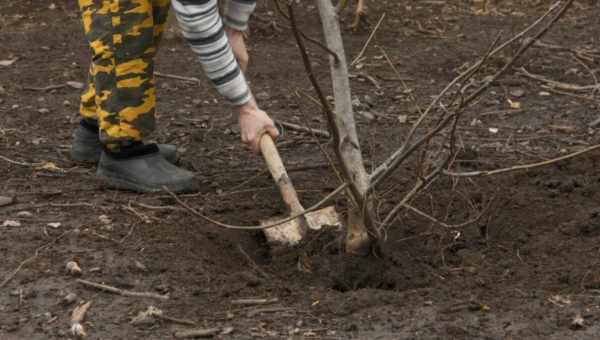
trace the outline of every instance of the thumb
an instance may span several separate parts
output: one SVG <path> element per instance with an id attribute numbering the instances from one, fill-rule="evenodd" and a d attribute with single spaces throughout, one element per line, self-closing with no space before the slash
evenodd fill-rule
<path id="1" fill-rule="evenodd" d="M 268 126 L 266 129 L 266 131 L 271 137 L 274 140 L 278 138 L 280 134 L 278 130 L 275 126 Z"/>

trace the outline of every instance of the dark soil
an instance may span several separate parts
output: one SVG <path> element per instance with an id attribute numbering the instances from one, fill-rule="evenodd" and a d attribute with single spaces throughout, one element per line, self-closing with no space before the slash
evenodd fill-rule
<path id="1" fill-rule="evenodd" d="M 597 339 L 600 332 L 600 159 L 597 152 L 546 167 L 496 176 L 454 180 L 445 176 L 411 204 L 451 225 L 473 219 L 491 202 L 481 219 L 463 228 L 446 228 L 407 211 L 388 229 L 382 262 L 348 258 L 340 250 L 340 234 L 326 231 L 312 236 L 306 246 L 271 254 L 260 234 L 219 229 L 186 212 L 167 194 L 142 195 L 105 189 L 94 177 L 94 168 L 69 161 L 70 135 L 77 123 L 78 90 L 68 87 L 47 91 L 25 89 L 85 80 L 89 57 L 74 2 L 0 1 L 0 6 L 0 60 L 18 59 L 13 65 L 0 68 L 0 195 L 16 197 L 16 203 L 0 208 L 0 225 L 11 219 L 22 226 L 0 226 L 0 283 L 26 259 L 31 258 L 0 291 L 0 340 L 71 338 L 69 320 L 73 306 L 61 302 L 67 293 L 76 293 L 79 300 L 94 301 L 84 324 L 91 339 L 171 339 L 174 331 L 190 327 L 162 320 L 135 326 L 130 319 L 153 304 L 171 317 L 193 320 L 200 328 L 233 327 L 233 333 L 216 337 L 228 339 Z M 479 2 L 449 1 L 368 0 L 370 26 L 344 35 L 350 60 L 357 56 L 381 14 L 387 17 L 354 74 L 367 74 L 379 82 L 380 90 L 363 77 L 352 77 L 353 93 L 360 101 L 357 117 L 364 151 L 369 167 L 377 165 L 400 144 L 409 126 L 398 121 L 401 114 L 413 123 L 418 116 L 417 105 L 424 106 L 467 65 L 480 58 L 500 31 L 506 39 L 542 15 L 553 1 L 495 1 L 489 13 L 480 13 Z M 260 219 L 283 213 L 282 204 L 260 158 L 241 148 L 235 116 L 210 87 L 159 77 L 159 124 L 154 139 L 180 146 L 181 165 L 196 172 L 201 191 L 181 198 L 215 219 L 234 224 L 256 224 Z M 470 109 L 458 127 L 461 152 L 452 169 L 456 171 L 493 169 L 553 158 L 598 143 L 597 131 L 586 125 L 600 117 L 599 101 L 589 92 L 559 94 L 511 71 Z M 276 118 L 325 129 L 319 109 L 301 93 L 313 95 L 291 35 L 269 1 L 260 4 L 249 38 L 252 62 L 248 75 L 260 104 Z M 337 180 L 312 137 L 286 130 L 279 146 L 304 202 L 313 204 L 336 186 Z M 520 65 L 547 78 L 582 85 L 594 84 L 600 65 L 598 53 L 591 59 L 578 59 L 568 52 L 535 47 L 524 56 Z M 543 41 L 572 49 L 597 48 L 600 44 L 600 8 L 597 1 L 579 1 Z M 200 77 L 202 72 L 190 50 L 175 36 L 164 41 L 156 69 L 164 73 Z M 83 278 L 129 290 L 169 293 L 169 301 L 120 296 L 85 288 L 65 271 L 66 262 L 76 260 L 83 270 Z M 388 212 L 414 184 L 415 170 L 410 162 L 379 190 L 378 214 Z M 298 10 L 302 29 L 311 36 L 320 37 L 316 9 L 311 3 Z M 310 45 L 312 60 L 325 89 L 328 83 L 326 54 Z M 278 298 L 268 306 L 238 306 L 231 301 L 244 298 Z M 405 89 L 377 46 L 384 48 L 411 91 Z M 509 54 L 496 57 L 484 71 L 489 75 Z M 508 100 L 521 102 L 521 110 L 510 109 Z M 581 328 L 571 325 L 577 315 L 584 319 Z M 345 280 L 342 271 L 360 280 Z M 281 32 L 268 23 L 275 19 Z M 349 12 L 343 25 L 352 20 Z"/>

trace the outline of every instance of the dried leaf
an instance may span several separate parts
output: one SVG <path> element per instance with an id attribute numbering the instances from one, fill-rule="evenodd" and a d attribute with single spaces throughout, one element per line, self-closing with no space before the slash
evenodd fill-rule
<path id="1" fill-rule="evenodd" d="M 580 329 L 584 327 L 584 321 L 583 317 L 579 314 L 577 314 L 574 318 L 571 323 L 571 328 L 574 329 Z"/>
<path id="2" fill-rule="evenodd" d="M 572 303 L 570 299 L 562 296 L 560 295 L 553 295 L 547 300 L 550 302 L 558 306 L 562 307 L 570 305 Z"/>
<path id="3" fill-rule="evenodd" d="M 64 170 L 56 165 L 55 163 L 51 162 L 47 162 L 37 167 L 36 166 L 36 170 L 40 170 L 52 172 L 63 172 Z"/>
<path id="4" fill-rule="evenodd" d="M 155 317 L 159 317 L 163 315 L 163 311 L 153 306 L 149 306 L 146 310 L 138 313 L 130 322 L 131 324 L 136 325 L 145 325 L 152 324 L 156 322 Z"/>
<path id="5" fill-rule="evenodd" d="M 521 109 L 522 106 L 520 102 L 516 101 L 512 101 L 511 99 L 507 99 L 507 100 L 509 104 L 512 109 Z"/>

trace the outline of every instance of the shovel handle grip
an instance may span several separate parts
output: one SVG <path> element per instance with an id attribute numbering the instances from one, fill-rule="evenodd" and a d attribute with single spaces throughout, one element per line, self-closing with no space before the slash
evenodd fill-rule
<path id="1" fill-rule="evenodd" d="M 300 203 L 295 189 L 288 175 L 273 139 L 266 133 L 261 137 L 260 144 L 260 149 L 273 179 L 278 187 L 282 197 L 287 206 L 289 211 L 293 214 L 303 213 L 304 209 Z"/>

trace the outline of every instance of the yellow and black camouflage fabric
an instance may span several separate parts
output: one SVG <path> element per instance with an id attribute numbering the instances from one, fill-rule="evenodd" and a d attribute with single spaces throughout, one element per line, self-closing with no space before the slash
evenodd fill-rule
<path id="1" fill-rule="evenodd" d="M 84 118 L 98 121 L 100 126 L 100 139 L 107 144 L 117 144 L 121 141 L 139 141 L 152 132 L 155 124 L 154 111 L 156 99 L 155 90 L 155 80 L 153 75 L 154 59 L 167 18 L 170 6 L 170 0 L 79 0 L 85 35 L 91 48 L 92 57 L 87 88 L 82 95 L 80 111 Z"/>
<path id="2" fill-rule="evenodd" d="M 155 122 L 154 113 L 156 101 L 154 71 L 154 59 L 167 19 L 170 6 L 174 9 L 184 37 L 197 56 L 206 74 L 214 88 L 233 105 L 243 105 L 251 99 L 250 90 L 235 58 L 225 33 L 225 25 L 236 30 L 246 30 L 248 18 L 256 6 L 255 0 L 224 0 L 224 23 L 219 13 L 217 0 L 79 0 L 84 31 L 92 53 L 88 85 L 82 96 L 80 109 L 82 117 L 90 122 L 99 121 L 100 140 L 111 149 L 130 142 L 142 141 L 154 130 Z"/>

